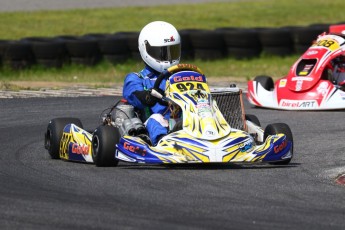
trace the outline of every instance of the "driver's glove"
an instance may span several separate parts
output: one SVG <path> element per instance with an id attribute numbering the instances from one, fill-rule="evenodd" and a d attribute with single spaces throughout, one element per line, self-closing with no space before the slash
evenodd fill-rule
<path id="1" fill-rule="evenodd" d="M 148 89 L 150 90 L 136 91 L 135 90 L 134 94 L 138 99 L 142 103 L 146 106 L 148 106 L 150 107 L 155 105 L 156 103 L 161 101 L 162 100 L 155 97 L 156 96 L 151 95 L 151 90 L 153 89 Z M 154 89 L 157 91 L 161 94 L 164 95 L 164 91 L 160 89 Z"/>

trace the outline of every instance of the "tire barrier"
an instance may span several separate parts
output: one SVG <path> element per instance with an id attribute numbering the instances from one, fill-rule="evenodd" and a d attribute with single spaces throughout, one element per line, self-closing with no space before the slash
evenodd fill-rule
<path id="1" fill-rule="evenodd" d="M 138 38 L 140 32 L 134 31 L 129 32 L 105 33 L 91 33 L 80 36 L 64 35 L 52 37 L 28 37 L 17 40 L 0 40 L 0 66 L 8 66 L 13 69 L 19 69 L 28 68 L 34 65 L 40 65 L 47 68 L 60 68 L 64 65 L 73 64 L 92 66 L 104 60 L 114 64 L 123 62 L 129 59 L 141 60 L 140 54 L 138 48 Z M 213 60 L 228 57 L 239 59 L 245 59 L 256 58 L 263 54 L 279 56 L 285 56 L 295 54 L 301 54 L 307 50 L 320 33 L 327 32 L 333 26 L 345 24 L 344 22 L 333 24 L 312 24 L 308 26 L 289 26 L 277 28 L 247 28 L 227 27 L 217 28 L 213 30 L 195 29 L 184 29 L 179 31 L 182 39 L 182 60 L 189 60 L 198 59 L 205 60 Z"/>
<path id="2" fill-rule="evenodd" d="M 225 55 L 224 44 L 224 40 L 221 33 L 219 31 L 215 30 L 193 30 L 195 31 L 191 31 L 189 36 L 190 38 L 191 45 L 194 51 L 194 58 L 197 58 L 203 60 L 211 60 L 223 58 Z"/>
<path id="3" fill-rule="evenodd" d="M 124 36 L 120 36 L 116 34 L 104 37 L 97 40 L 100 51 L 102 54 L 104 59 L 114 64 L 123 62 L 130 58 L 131 58 L 131 53 L 129 47 L 127 43 L 127 38 Z"/>
<path id="4" fill-rule="evenodd" d="M 302 53 L 306 51 L 310 46 L 313 41 L 315 41 L 318 35 L 324 32 L 328 32 L 329 30 L 329 25 L 323 26 L 325 25 L 318 25 L 314 24 L 316 25 L 311 25 L 307 27 L 298 27 L 291 29 L 291 34 L 293 41 L 294 47 L 294 51 L 297 53 Z"/>
<path id="5" fill-rule="evenodd" d="M 190 35 L 193 32 L 198 31 L 195 29 L 182 29 L 184 30 L 180 30 L 179 33 L 181 37 L 181 59 L 186 60 L 193 60 L 194 58 L 194 51 L 191 40 Z"/>
<path id="6" fill-rule="evenodd" d="M 261 45 L 258 34 L 259 34 L 258 29 L 253 29 L 231 28 L 229 29 L 223 29 L 223 36 L 225 47 L 227 57 L 233 57 L 237 59 L 247 59 L 257 57 L 261 54 Z"/>
<path id="7" fill-rule="evenodd" d="M 22 69 L 27 68 L 35 64 L 35 61 L 33 53 L 30 44 L 28 43 L 23 42 L 19 41 L 7 41 L 9 42 L 5 42 L 2 44 L 1 53 L 1 58 L 4 65 L 8 65 L 9 66 L 13 69 Z"/>
<path id="8" fill-rule="evenodd" d="M 273 29 L 263 29 L 259 31 L 259 37 L 261 44 L 262 48 L 262 52 L 271 55 L 286 56 L 290 55 L 294 53 L 293 43 L 291 35 L 291 29 L 285 28 L 275 28 Z"/>
<path id="9" fill-rule="evenodd" d="M 19 41 L 30 45 L 35 59 L 35 63 L 44 67 L 49 68 L 61 68 L 65 64 L 69 64 L 69 56 L 65 44 L 57 39 L 52 38 L 36 37 L 31 37 L 27 38 L 24 38 Z"/>
<path id="10" fill-rule="evenodd" d="M 67 52 L 69 54 L 70 62 L 73 64 L 90 66 L 94 65 L 98 63 L 102 60 L 102 56 L 97 42 L 96 39 L 82 36 L 83 37 L 60 37 L 54 38 L 66 46 Z"/>
<path id="11" fill-rule="evenodd" d="M 135 60 L 141 60 L 141 57 L 138 48 L 138 40 L 140 32 L 132 31 L 130 32 L 118 32 L 114 34 L 115 36 L 126 40 L 126 41 L 129 51 L 130 58 L 134 59 Z"/>

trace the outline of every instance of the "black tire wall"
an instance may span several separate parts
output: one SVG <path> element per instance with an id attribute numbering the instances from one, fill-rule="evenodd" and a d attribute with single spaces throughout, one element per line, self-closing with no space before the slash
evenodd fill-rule
<path id="1" fill-rule="evenodd" d="M 33 65 L 37 64 L 49 68 L 61 68 L 63 65 L 74 64 L 93 66 L 103 60 L 105 60 L 113 64 L 121 63 L 129 59 L 142 60 L 138 48 L 138 39 L 140 31 L 126 31 L 114 33 L 91 33 L 80 36 L 66 35 L 59 35 L 51 38 L 45 37 L 30 37 L 17 40 L 0 40 L 0 66 L 8 65 L 13 69 L 18 69 L 29 68 Z M 181 61 L 197 59 L 206 60 L 214 60 L 228 57 L 238 59 L 258 58 L 262 54 L 281 56 L 285 56 L 295 54 L 301 54 L 307 50 L 320 33 L 328 32 L 330 24 L 313 24 L 308 26 L 287 26 L 279 28 L 247 28 L 227 27 L 217 28 L 213 30 L 195 29 L 184 29 L 179 31 L 182 39 L 181 49 L 182 53 Z"/>

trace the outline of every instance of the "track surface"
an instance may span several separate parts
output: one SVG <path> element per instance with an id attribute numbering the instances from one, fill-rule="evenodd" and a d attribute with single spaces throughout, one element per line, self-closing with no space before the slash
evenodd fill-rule
<path id="1" fill-rule="evenodd" d="M 345 188 L 334 183 L 335 176 L 345 171 L 344 148 L 344 111 L 334 112 L 295 112 L 268 110 L 253 108 L 245 102 L 246 113 L 256 114 L 264 128 L 268 123 L 285 122 L 292 128 L 295 140 L 295 156 L 290 165 L 286 167 L 274 167 L 267 165 L 216 165 L 195 167 L 171 167 L 149 166 L 120 163 L 118 167 L 98 168 L 90 164 L 73 163 L 50 159 L 43 145 L 43 135 L 50 118 L 65 116 L 73 116 L 81 119 L 86 129 L 94 129 L 98 124 L 98 115 L 105 108 L 113 104 L 115 97 L 83 97 L 79 98 L 50 98 L 0 99 L 0 131 L 1 135 L 0 174 L 0 229 L 163 229 L 232 229 L 345 229 Z"/>

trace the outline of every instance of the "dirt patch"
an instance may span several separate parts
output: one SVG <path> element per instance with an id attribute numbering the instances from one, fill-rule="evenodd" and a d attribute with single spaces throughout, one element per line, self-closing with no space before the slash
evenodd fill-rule
<path id="1" fill-rule="evenodd" d="M 12 81 L 8 82 L 4 82 L 0 83 L 0 90 L 28 90 L 49 89 L 58 89 L 79 88 L 98 88 L 102 87 L 107 88 L 111 88 L 117 85 L 113 83 L 114 84 L 106 83 L 81 83 L 61 82 L 57 82 L 37 81 Z M 123 84 L 118 84 L 118 85 L 122 85 Z"/>

